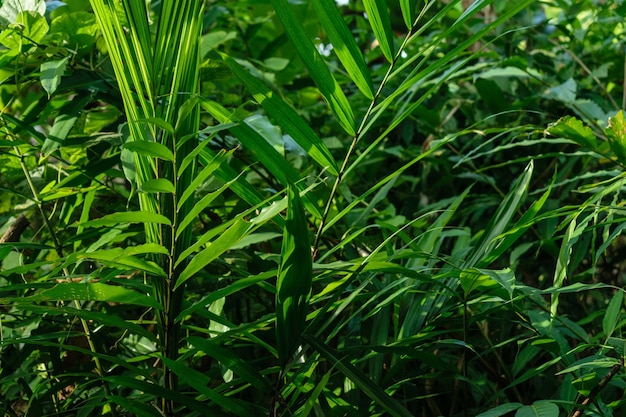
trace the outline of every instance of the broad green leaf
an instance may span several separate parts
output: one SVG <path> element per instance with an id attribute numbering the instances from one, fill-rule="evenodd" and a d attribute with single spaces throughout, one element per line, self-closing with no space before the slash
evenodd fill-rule
<path id="1" fill-rule="evenodd" d="M 140 191 L 148 193 L 175 193 L 175 188 L 173 184 L 168 179 L 162 178 L 156 178 L 144 182 L 139 188 Z"/>
<path id="2" fill-rule="evenodd" d="M 58 60 L 45 62 L 40 65 L 40 77 L 42 85 L 48 94 L 48 98 L 55 92 L 61 80 L 61 78 L 64 74 L 69 60 L 69 56 Z"/>
<path id="3" fill-rule="evenodd" d="M 286 222 L 283 233 L 283 240 L 281 252 L 281 259 L 276 286 L 276 324 L 277 346 L 280 361 L 283 367 L 289 362 L 299 343 L 300 336 L 305 326 L 311 292 L 312 280 L 312 269 L 311 246 L 309 242 L 309 233 L 306 216 L 297 189 L 290 187 Z"/>
<path id="4" fill-rule="evenodd" d="M 573 78 L 569 78 L 566 82 L 560 85 L 551 88 L 546 91 L 543 95 L 547 98 L 556 100 L 562 102 L 566 104 L 570 104 L 574 102 L 576 98 L 577 92 L 577 83 Z"/>
<path id="5" fill-rule="evenodd" d="M 611 148 L 618 158 L 621 163 L 626 163 L 626 122 L 623 110 L 619 110 L 616 115 L 610 118 L 608 126 L 605 130 L 605 133 L 609 141 Z"/>
<path id="6" fill-rule="evenodd" d="M 388 8 L 386 0 L 363 0 L 367 17 L 383 54 L 389 63 L 393 62 L 395 53 L 394 38 L 393 32 L 391 28 L 391 22 Z"/>
<path id="7" fill-rule="evenodd" d="M 137 305 L 159 309 L 163 307 L 153 298 L 147 295 L 116 285 L 111 285 L 95 282 L 80 283 L 68 282 L 56 284 L 54 287 L 42 291 L 32 296 L 13 299 L 13 302 L 20 303 L 72 300 L 112 302 Z"/>
<path id="8" fill-rule="evenodd" d="M 4 0 L 0 9 L 0 23 L 4 26 L 16 22 L 19 14 L 25 11 L 31 11 L 43 16 L 46 10 L 46 5 L 45 0 Z"/>
<path id="9" fill-rule="evenodd" d="M 138 140 L 126 142 L 123 146 L 123 148 L 142 155 L 153 157 L 161 159 L 165 161 L 174 161 L 174 156 L 171 150 L 164 145 L 156 142 L 140 140 Z"/>
<path id="10" fill-rule="evenodd" d="M 304 339 L 324 358 L 343 373 L 343 374 L 358 386 L 360 390 L 388 412 L 391 417 L 412 417 L 413 415 L 396 400 L 384 391 L 382 387 L 375 383 L 366 375 L 356 367 L 344 359 L 337 353 L 320 341 L 313 337 L 304 334 Z"/>
<path id="11" fill-rule="evenodd" d="M 303 120 L 301 116 L 272 91 L 262 82 L 253 76 L 243 67 L 233 59 L 223 54 L 222 55 L 223 60 L 244 83 L 249 91 L 281 128 L 291 136 L 322 168 L 327 169 L 333 175 L 337 175 L 337 168 L 334 159 L 325 145 L 309 125 Z"/>
<path id="12" fill-rule="evenodd" d="M 10 49 L 16 49 L 24 51 L 35 50 L 37 44 L 41 42 L 50 29 L 46 19 L 40 14 L 34 11 L 26 11 L 19 13 L 8 29 L 4 29 L 0 34 L 0 43 Z"/>
<path id="13" fill-rule="evenodd" d="M 129 211 L 127 212 L 122 212 L 109 214 L 97 219 L 91 220 L 81 224 L 82 227 L 92 227 L 115 226 L 121 223 L 151 223 L 171 225 L 170 219 L 160 214 L 143 211 Z"/>
<path id="14" fill-rule="evenodd" d="M 592 130 L 581 121 L 580 120 L 570 116 L 565 116 L 549 126 L 546 131 L 551 135 L 563 137 L 572 140 L 581 145 L 593 150 L 597 149 L 597 140 L 595 135 Z"/>
<path id="15" fill-rule="evenodd" d="M 500 417 L 506 415 L 511 412 L 523 407 L 523 404 L 519 403 L 505 403 L 485 412 L 479 414 L 475 417 Z"/>
<path id="16" fill-rule="evenodd" d="M 602 324 L 604 336 L 607 340 L 613 333 L 619 321 L 621 311 L 623 304 L 623 291 L 619 290 L 615 294 L 611 299 L 607 308 L 603 319 Z"/>
<path id="17" fill-rule="evenodd" d="M 555 404 L 549 401 L 543 400 L 534 402 L 532 405 L 524 406 L 519 408 L 514 417 L 559 417 L 559 407 Z"/>
<path id="18" fill-rule="evenodd" d="M 48 156 L 62 145 L 75 124 L 80 115 L 84 110 L 84 108 L 93 98 L 90 92 L 89 94 L 80 94 L 75 97 L 69 102 L 64 105 L 59 112 L 59 114 L 55 119 L 54 123 L 42 147 L 41 151 L 44 157 Z"/>
<path id="19" fill-rule="evenodd" d="M 191 278 L 198 272 L 214 260 L 223 253 L 227 251 L 246 235 L 250 230 L 250 223 L 240 219 L 234 223 L 222 234 L 212 242 L 210 243 L 208 247 L 195 255 L 186 267 L 181 273 L 176 282 L 174 288 L 178 288 L 187 280 Z"/>
<path id="20" fill-rule="evenodd" d="M 364 95 L 370 100 L 374 98 L 374 91 L 369 69 L 357 44 L 353 36 L 338 9 L 336 3 L 332 0 L 318 0 L 312 2 L 315 12 L 318 17 L 320 22 L 333 46 L 334 51 L 355 84 Z"/>
<path id="21" fill-rule="evenodd" d="M 344 130 L 351 136 L 355 135 L 355 118 L 350 105 L 340 86 L 329 70 L 320 54 L 312 42 L 307 36 L 300 22 L 291 8 L 288 0 L 271 0 L 274 8 L 288 36 L 317 86 L 329 105 L 331 110 Z"/>

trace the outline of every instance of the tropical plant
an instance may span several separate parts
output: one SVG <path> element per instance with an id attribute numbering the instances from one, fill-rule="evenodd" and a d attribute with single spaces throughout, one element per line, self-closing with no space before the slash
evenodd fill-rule
<path id="1" fill-rule="evenodd" d="M 243 2 L 80 0 L 5 0 L 0 8 L 0 82 L 1 121 L 0 280 L 0 405 L 5 415 L 184 415 L 447 416 L 618 415 L 623 408 L 622 284 L 612 268 L 620 268 L 623 172 L 625 164 L 624 119 L 614 95 L 624 89 L 615 81 L 622 35 L 607 25 L 626 15 L 621 5 L 557 2 L 430 1 L 296 2 L 281 0 Z"/>

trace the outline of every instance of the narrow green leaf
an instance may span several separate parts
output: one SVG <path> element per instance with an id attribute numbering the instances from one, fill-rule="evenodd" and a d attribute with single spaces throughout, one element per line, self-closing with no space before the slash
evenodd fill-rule
<path id="1" fill-rule="evenodd" d="M 133 416 L 142 417 L 159 417 L 163 414 L 156 408 L 148 404 L 143 403 L 126 397 L 114 395 L 107 395 L 107 399 L 112 402 L 119 405 L 126 411 L 132 413 Z"/>
<path id="2" fill-rule="evenodd" d="M 110 285 L 102 283 L 83 283 L 65 282 L 60 283 L 49 289 L 44 290 L 32 296 L 13 299 L 15 303 L 27 302 L 60 301 L 71 300 L 112 302 L 137 305 L 161 309 L 160 304 L 153 298 L 147 295 L 119 286 Z"/>
<path id="3" fill-rule="evenodd" d="M 367 14 L 368 20 L 377 39 L 382 52 L 385 57 L 389 62 L 393 62 L 395 53 L 394 50 L 394 36 L 391 28 L 391 24 L 389 12 L 387 4 L 385 0 L 362 0 Z"/>
<path id="4" fill-rule="evenodd" d="M 284 102 L 284 100 L 275 94 L 262 82 L 253 76 L 236 61 L 222 53 L 223 60 L 244 83 L 249 91 L 281 128 L 291 136 L 322 168 L 327 169 L 333 175 L 337 175 L 338 171 L 334 159 L 326 146 L 313 130 L 294 109 Z"/>
<path id="5" fill-rule="evenodd" d="M 296 187 L 290 187 L 287 215 L 283 236 L 283 242 L 281 252 L 281 261 L 278 274 L 276 288 L 276 322 L 277 348 L 280 362 L 284 366 L 288 363 L 300 342 L 300 335 L 304 329 L 307 315 L 312 283 L 312 261 L 308 227 L 304 209 Z"/>
<path id="6" fill-rule="evenodd" d="M 413 415 L 395 399 L 390 396 L 377 384 L 372 381 L 361 371 L 349 362 L 345 360 L 338 354 L 328 347 L 323 343 L 315 338 L 304 334 L 304 339 L 323 357 L 327 360 L 353 382 L 369 397 L 388 412 L 392 417 L 412 417 Z"/>
<path id="7" fill-rule="evenodd" d="M 150 125 L 153 125 L 157 126 L 163 130 L 171 135 L 174 135 L 175 133 L 174 127 L 171 124 L 165 120 L 161 118 L 151 117 L 146 117 L 148 118 L 143 118 L 138 120 L 137 123 L 146 123 Z"/>
<path id="8" fill-rule="evenodd" d="M 369 69 L 357 44 L 353 35 L 347 25 L 333 0 L 317 0 L 312 3 L 320 22 L 333 46 L 334 51 L 355 84 L 366 97 L 371 100 L 374 96 L 374 91 Z"/>
<path id="9" fill-rule="evenodd" d="M 40 77 L 42 85 L 48 94 L 48 98 L 55 92 L 59 84 L 67 66 L 69 60 L 69 56 L 58 60 L 45 62 L 40 65 Z"/>
<path id="10" fill-rule="evenodd" d="M 171 369 L 175 374 L 179 376 L 180 380 L 187 383 L 199 393 L 205 396 L 211 401 L 225 410 L 237 416 L 252 416 L 257 415 L 258 410 L 252 409 L 249 404 L 240 400 L 224 396 L 211 389 L 211 378 L 204 374 L 194 370 L 187 365 L 177 362 L 165 357 L 161 357 L 167 367 Z M 210 414 L 212 410 L 209 407 L 207 410 Z"/>
<path id="11" fill-rule="evenodd" d="M 175 193 L 175 188 L 173 184 L 168 179 L 162 178 L 156 178 L 144 182 L 139 188 L 140 191 L 147 193 Z"/>
<path id="12" fill-rule="evenodd" d="M 128 212 L 122 212 L 109 214 L 97 219 L 88 221 L 81 224 L 82 227 L 92 227 L 115 226 L 121 223 L 151 223 L 171 225 L 170 219 L 160 214 L 143 211 L 130 211 Z"/>
<path id="13" fill-rule="evenodd" d="M 214 173 L 217 168 L 233 154 L 234 150 L 228 151 L 220 150 L 208 164 L 197 174 L 193 180 L 187 187 L 180 198 L 178 204 L 181 205 L 190 197 L 191 197 L 200 186 L 202 184 Z"/>
<path id="14" fill-rule="evenodd" d="M 221 365 L 225 368 L 233 371 L 237 377 L 239 377 L 264 392 L 271 392 L 271 384 L 259 372 L 243 359 L 230 351 L 220 346 L 211 340 L 198 337 L 189 337 L 187 340 L 191 345 L 207 354 L 212 358 L 219 361 Z"/>
<path id="15" fill-rule="evenodd" d="M 404 22 L 407 28 L 408 29 L 412 29 L 411 28 L 416 17 L 415 14 L 415 3 L 410 0 L 400 0 L 400 6 Z"/>
<path id="16" fill-rule="evenodd" d="M 322 94 L 328 103 L 331 110 L 344 130 L 351 135 L 355 135 L 355 118 L 350 105 L 340 86 L 333 76 L 313 43 L 307 36 L 300 21 L 296 16 L 287 0 L 271 0 L 277 14 L 284 27 L 288 37 L 294 45 L 296 50 Z"/>
<path id="17" fill-rule="evenodd" d="M 171 150 L 164 145 L 156 142 L 144 140 L 136 140 L 127 142 L 123 145 L 123 149 L 126 149 L 139 154 L 146 156 L 158 158 L 167 161 L 174 161 L 174 156 Z"/>
<path id="18" fill-rule="evenodd" d="M 623 303 L 623 291 L 619 289 L 615 294 L 610 301 L 604 316 L 602 323 L 604 333 L 604 337 L 608 340 L 608 339 L 613 333 L 618 323 Z"/>
<path id="19" fill-rule="evenodd" d="M 244 220 L 239 220 L 234 223 L 222 234 L 212 242 L 211 242 L 207 248 L 196 254 L 186 267 L 181 273 L 176 282 L 175 289 L 177 288 L 199 271 L 223 253 L 228 250 L 246 235 L 250 230 L 250 223 Z"/>

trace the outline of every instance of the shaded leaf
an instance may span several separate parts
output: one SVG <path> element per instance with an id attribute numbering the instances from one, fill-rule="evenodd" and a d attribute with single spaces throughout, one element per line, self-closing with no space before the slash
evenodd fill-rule
<path id="1" fill-rule="evenodd" d="M 393 32 L 391 28 L 391 24 L 389 12 L 387 4 L 385 0 L 363 0 L 368 19 L 383 54 L 388 62 L 393 62 L 395 52 Z"/>

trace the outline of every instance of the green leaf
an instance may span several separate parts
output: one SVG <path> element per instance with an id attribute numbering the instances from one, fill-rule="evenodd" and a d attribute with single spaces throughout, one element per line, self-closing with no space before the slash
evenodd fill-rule
<path id="1" fill-rule="evenodd" d="M 173 184 L 168 179 L 162 178 L 158 178 L 154 179 L 151 179 L 145 182 L 140 186 L 139 190 L 143 192 L 150 193 L 171 193 L 171 194 L 175 193 L 175 188 Z"/>
<path id="2" fill-rule="evenodd" d="M 623 291 L 619 290 L 615 294 L 611 299 L 608 306 L 602 321 L 602 325 L 604 333 L 604 337 L 608 340 L 608 339 L 613 333 L 618 323 L 623 303 Z"/>
<path id="3" fill-rule="evenodd" d="M 492 409 L 482 413 L 481 413 L 475 417 L 500 417 L 518 409 L 524 406 L 520 403 L 505 403 Z"/>
<path id="4" fill-rule="evenodd" d="M 85 107 L 93 98 L 92 93 L 82 93 L 73 98 L 72 100 L 64 105 L 59 112 L 59 115 L 55 118 L 54 123 L 43 144 L 41 152 L 45 158 L 48 156 L 62 145 L 73 128 Z"/>
<path id="5" fill-rule="evenodd" d="M 404 22 L 407 28 L 408 29 L 412 29 L 411 28 L 416 17 L 415 14 L 415 3 L 410 0 L 400 0 L 400 6 Z"/>
<path id="6" fill-rule="evenodd" d="M 359 389 L 379 405 L 385 409 L 392 417 L 414 417 L 411 413 L 396 400 L 384 391 L 382 387 L 375 383 L 348 361 L 345 360 L 325 344 L 311 336 L 303 335 L 304 339 L 324 358 L 328 361 L 359 387 Z"/>
<path id="7" fill-rule="evenodd" d="M 142 417 L 157 417 L 162 416 L 161 412 L 155 407 L 126 397 L 115 395 L 107 395 L 107 399 L 112 402 L 121 406 L 123 410 L 132 413 L 133 416 Z"/>
<path id="8" fill-rule="evenodd" d="M 559 409 L 557 405 L 549 401 L 544 400 L 540 400 L 535 402 L 531 405 L 521 407 L 516 413 L 514 417 L 559 417 Z"/>
<path id="9" fill-rule="evenodd" d="M 308 124 L 302 118 L 296 111 L 284 102 L 284 100 L 275 94 L 262 82 L 253 76 L 243 67 L 233 59 L 223 54 L 222 55 L 223 60 L 229 67 L 244 83 L 247 89 L 277 123 L 283 129 L 317 162 L 324 168 L 329 170 L 333 175 L 337 175 L 337 169 L 335 161 L 327 147 Z"/>
<path id="10" fill-rule="evenodd" d="M 181 286 L 187 280 L 193 277 L 199 271 L 210 263 L 223 253 L 228 250 L 249 233 L 250 229 L 250 223 L 241 219 L 237 219 L 228 229 L 212 242 L 211 242 L 207 248 L 196 254 L 179 276 L 175 284 L 175 289 Z"/>
<path id="11" fill-rule="evenodd" d="M 215 404 L 227 411 L 237 416 L 252 416 L 257 415 L 256 410 L 252 409 L 248 403 L 234 398 L 230 398 L 222 395 L 208 387 L 212 385 L 212 379 L 203 373 L 194 370 L 186 364 L 182 364 L 165 357 L 160 357 L 165 363 L 175 374 L 179 376 L 180 380 L 184 381 L 201 394 L 205 396 Z M 208 407 L 207 411 L 210 415 L 212 410 Z"/>
<path id="12" fill-rule="evenodd" d="M 156 142 L 141 140 L 137 140 L 126 142 L 123 146 L 123 148 L 142 155 L 147 156 L 153 157 L 161 159 L 165 161 L 174 161 L 174 156 L 171 150 L 164 145 Z"/>
<path id="13" fill-rule="evenodd" d="M 389 12 L 387 4 L 385 0 L 363 0 L 368 19 L 383 54 L 389 63 L 393 62 L 395 53 L 394 50 L 394 36 L 391 28 L 391 24 Z"/>
<path id="14" fill-rule="evenodd" d="M 212 358 L 219 361 L 221 366 L 234 372 L 236 376 L 241 378 L 252 385 L 266 393 L 271 391 L 271 384 L 254 368 L 250 364 L 240 357 L 235 355 L 233 352 L 222 347 L 213 341 L 197 337 L 189 337 L 187 340 L 191 345 L 207 354 Z"/>
<path id="15" fill-rule="evenodd" d="M 580 145 L 593 150 L 597 149 L 597 140 L 595 135 L 592 130 L 581 121 L 580 120 L 570 116 L 565 116 L 549 126 L 546 131 L 552 135 L 562 137 L 573 140 Z"/>
<path id="16" fill-rule="evenodd" d="M 4 0 L 0 9 L 0 22 L 4 25 L 16 22 L 19 14 L 25 11 L 31 11 L 43 16 L 46 10 L 46 5 L 45 0 Z"/>
<path id="17" fill-rule="evenodd" d="M 42 85 L 48 94 L 48 98 L 55 92 L 63 76 L 69 60 L 69 56 L 62 59 L 53 61 L 48 61 L 41 64 L 40 69 L 40 77 Z"/>
<path id="18" fill-rule="evenodd" d="M 305 213 L 297 189 L 289 186 L 289 195 L 287 217 L 283 233 L 283 242 L 281 252 L 281 258 L 276 287 L 276 322 L 277 348 L 280 361 L 283 367 L 288 363 L 300 342 L 300 335 L 304 329 L 307 315 L 312 283 L 312 269 L 311 246 L 309 242 L 309 233 Z"/>
<path id="19" fill-rule="evenodd" d="M 71 300 L 112 302 L 150 307 L 160 309 L 161 305 L 153 298 L 147 295 L 119 286 L 93 282 L 82 283 L 67 282 L 60 283 L 49 289 L 40 292 L 32 296 L 12 299 L 14 303 L 31 302 L 58 301 Z"/>
<path id="20" fill-rule="evenodd" d="M 350 105 L 339 84 L 332 75 L 318 51 L 311 40 L 307 36 L 300 21 L 297 18 L 290 6 L 288 0 L 271 0 L 274 8 L 288 36 L 317 86 L 329 105 L 331 110 L 344 130 L 351 136 L 355 135 L 355 118 Z"/>
<path id="21" fill-rule="evenodd" d="M 609 119 L 608 127 L 605 129 L 605 133 L 609 141 L 611 148 L 618 158 L 621 163 L 626 163 L 626 120 L 624 116 L 624 113 L 621 109 L 617 114 Z"/>
<path id="22" fill-rule="evenodd" d="M 334 51 L 355 84 L 364 95 L 370 100 L 374 98 L 374 91 L 369 69 L 357 44 L 353 35 L 347 25 L 333 0 L 318 0 L 312 2 L 312 4 L 321 24 L 333 46 Z"/>
<path id="23" fill-rule="evenodd" d="M 143 211 L 129 211 L 125 212 L 113 213 L 100 218 L 88 221 L 81 224 L 82 227 L 92 227 L 115 226 L 121 223 L 151 223 L 171 225 L 170 219 L 160 214 Z"/>

